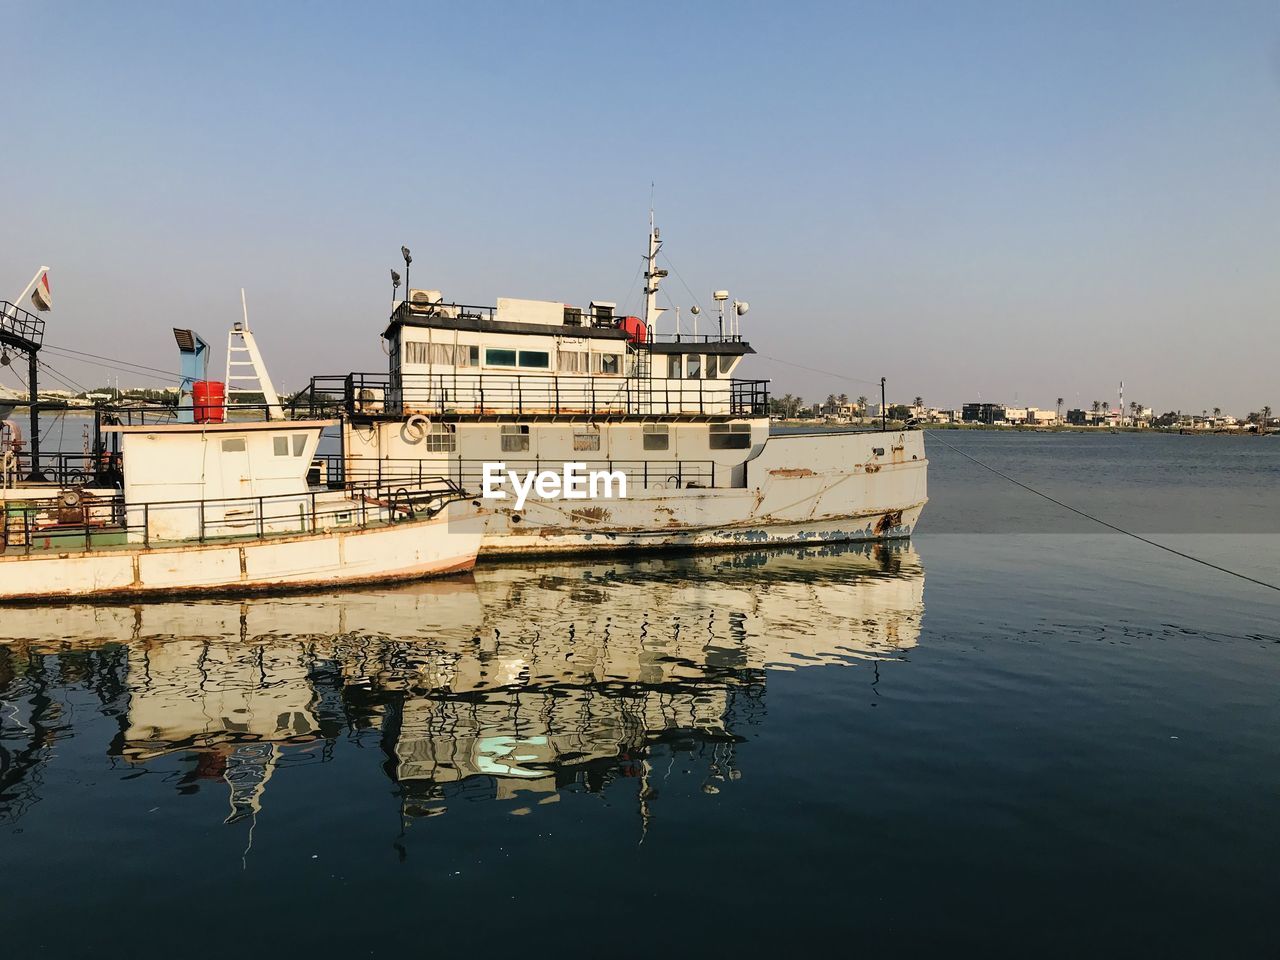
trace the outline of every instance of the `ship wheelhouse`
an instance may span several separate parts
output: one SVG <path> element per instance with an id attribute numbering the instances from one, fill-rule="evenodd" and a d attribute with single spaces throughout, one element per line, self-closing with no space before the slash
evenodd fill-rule
<path id="1" fill-rule="evenodd" d="M 670 334 L 659 339 L 640 318 L 615 315 L 615 304 L 594 300 L 586 311 L 564 303 L 503 298 L 492 308 L 445 302 L 437 291 L 414 290 L 393 312 L 383 334 L 390 360 L 387 373 L 312 378 L 312 404 L 337 401 L 346 422 L 344 471 L 349 477 L 368 471 L 412 475 L 426 462 L 437 461 L 458 484 L 474 486 L 486 461 L 532 466 L 558 460 L 624 470 L 633 486 L 700 487 L 743 486 L 745 461 L 761 448 L 769 433 L 767 381 L 743 380 L 733 376 L 745 355 L 755 352 L 740 336 Z"/>
<path id="2" fill-rule="evenodd" d="M 388 375 L 354 374 L 342 390 L 352 416 L 387 417 L 425 416 L 445 420 L 481 417 L 552 417 L 701 419 L 767 416 L 767 382 L 738 380 L 733 375 L 743 356 L 755 351 L 739 337 L 692 337 L 676 334 L 661 340 L 651 338 L 644 324 L 635 317 L 614 317 L 612 304 L 593 303 L 589 314 L 562 303 L 501 298 L 493 309 L 438 301 L 401 303 L 384 333 L 391 361 Z"/>

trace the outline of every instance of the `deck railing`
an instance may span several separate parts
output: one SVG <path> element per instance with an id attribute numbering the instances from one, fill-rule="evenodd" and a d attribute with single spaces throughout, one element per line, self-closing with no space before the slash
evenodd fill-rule
<path id="1" fill-rule="evenodd" d="M 562 469 L 566 462 L 582 463 L 585 471 L 603 471 L 625 474 L 630 489 L 680 489 L 696 487 L 715 487 L 718 478 L 722 483 L 729 479 L 729 470 L 711 460 L 676 460 L 672 461 L 611 459 L 607 460 L 576 459 L 571 461 L 521 457 L 517 452 L 483 460 L 451 456 L 446 459 L 384 458 L 365 460 L 354 458 L 347 461 L 340 454 L 324 455 L 315 458 L 332 488 L 347 486 L 357 488 L 366 485 L 385 487 L 408 483 L 421 484 L 425 478 L 444 473 L 458 489 L 479 496 L 487 463 L 503 462 L 505 470 L 514 471 L 521 475 L 528 471 L 540 472 L 549 469 Z"/>
<path id="2" fill-rule="evenodd" d="M 74 490 L 74 499 L 59 499 L 40 504 L 8 505 L 0 521 L 0 552 L 113 549 L 126 545 L 148 547 L 299 535 L 333 529 L 358 529 L 411 519 L 421 514 L 433 515 L 465 494 L 450 478 L 428 476 L 422 483 L 390 482 L 384 485 L 365 484 L 353 486 L 340 501 L 327 491 L 319 490 L 269 496 L 128 503 L 118 496 L 100 497 Z"/>
<path id="3" fill-rule="evenodd" d="M 404 417 L 415 413 L 433 416 L 474 415 L 713 416 L 732 417 L 763 416 L 768 414 L 768 380 L 705 379 L 672 380 L 633 377 L 534 375 L 502 373 L 453 374 L 404 374 L 394 378 L 386 374 L 352 372 L 344 376 L 314 376 L 299 402 L 308 401 L 311 416 L 323 416 L 341 412 L 351 417 L 375 419 Z"/>

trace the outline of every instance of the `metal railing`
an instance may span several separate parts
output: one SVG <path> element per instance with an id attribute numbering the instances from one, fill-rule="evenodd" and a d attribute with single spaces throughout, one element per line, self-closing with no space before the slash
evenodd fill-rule
<path id="1" fill-rule="evenodd" d="M 668 343 L 691 343 L 695 344 L 706 343 L 742 343 L 746 342 L 740 334 L 719 333 L 701 334 L 682 333 L 662 334 L 654 335 L 651 331 L 648 338 L 649 342 Z"/>
<path id="2" fill-rule="evenodd" d="M 0 552 L 18 551 L 27 554 L 38 551 L 113 549 L 272 538 L 320 532 L 330 529 L 359 529 L 413 519 L 422 514 L 433 517 L 449 503 L 464 497 L 464 492 L 447 477 L 433 476 L 421 484 L 394 483 L 353 487 L 340 501 L 325 491 L 211 500 L 158 501 L 129 504 L 118 496 L 98 498 L 71 491 L 75 500 L 59 498 L 42 504 L 7 505 L 0 520 Z"/>
<path id="3" fill-rule="evenodd" d="M 50 482 L 65 486 L 80 486 L 93 482 L 110 484 L 109 476 L 110 464 L 108 458 L 80 453 L 47 453 L 42 451 L 37 458 L 40 473 Z M 28 485 L 24 479 L 32 474 L 32 457 L 30 453 L 13 453 L 11 468 L 0 474 L 0 487 L 15 487 Z"/>
<path id="4" fill-rule="evenodd" d="M 404 321 L 410 319 L 429 319 L 433 318 L 450 319 L 494 320 L 496 308 L 474 305 L 441 302 L 431 303 L 412 303 L 406 300 L 399 303 L 393 311 L 391 318 L 394 321 Z"/>
<path id="5" fill-rule="evenodd" d="M 43 342 L 45 323 L 43 319 L 8 301 L 0 301 L 0 338 L 17 346 L 39 349 Z"/>
<path id="6" fill-rule="evenodd" d="M 767 416 L 768 410 L 768 381 L 725 379 L 656 380 L 636 377 L 529 375 L 505 373 L 452 374 L 446 373 L 391 375 L 353 372 L 344 376 L 315 376 L 299 399 L 309 401 L 311 416 L 331 415 L 337 410 L 351 417 L 396 418 L 416 413 L 431 415 L 627 415 Z"/>
<path id="7" fill-rule="evenodd" d="M 718 478 L 724 482 L 730 475 L 724 466 L 710 460 L 611 460 L 521 458 L 519 450 L 498 457 L 481 460 L 452 456 L 445 459 L 383 458 L 365 461 L 354 459 L 344 463 L 341 455 L 327 455 L 316 458 L 325 464 L 325 472 L 334 488 L 346 485 L 356 488 L 363 484 L 384 487 L 407 483 L 421 484 L 423 478 L 444 473 L 457 489 L 479 495 L 483 481 L 485 464 L 501 462 L 506 469 L 522 475 L 527 471 L 560 470 L 569 462 L 584 464 L 584 471 L 602 471 L 625 474 L 629 488 L 648 489 L 654 488 L 677 489 L 697 487 L 714 487 Z"/>

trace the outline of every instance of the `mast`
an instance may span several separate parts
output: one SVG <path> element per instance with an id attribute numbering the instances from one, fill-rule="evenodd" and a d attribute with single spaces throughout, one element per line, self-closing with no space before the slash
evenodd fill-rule
<path id="1" fill-rule="evenodd" d="M 654 340 L 657 317 L 667 308 L 657 306 L 656 300 L 660 281 L 668 275 L 668 271 L 656 267 L 656 258 L 661 246 L 660 232 L 654 224 L 654 215 L 651 207 L 648 253 L 646 257 L 645 278 L 645 301 L 644 320 L 649 338 Z"/>
<path id="2" fill-rule="evenodd" d="M 242 298 L 243 322 L 235 322 L 228 335 L 225 382 L 227 406 L 231 405 L 233 386 L 234 381 L 255 383 L 262 394 L 269 420 L 285 420 L 280 400 L 269 375 L 249 325 L 244 289 L 242 288 Z M 236 370 L 247 367 L 251 369 L 248 373 L 241 373 Z M 247 387 L 235 387 L 239 390 L 247 390 Z M 244 355 L 247 359 L 236 359 Z"/>

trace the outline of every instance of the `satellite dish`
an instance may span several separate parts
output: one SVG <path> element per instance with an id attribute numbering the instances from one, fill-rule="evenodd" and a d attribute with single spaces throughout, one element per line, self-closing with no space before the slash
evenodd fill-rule
<path id="1" fill-rule="evenodd" d="M 691 313 L 696 316 L 700 314 L 701 310 L 697 305 L 691 306 Z"/>
<path id="2" fill-rule="evenodd" d="M 749 309 L 749 303 L 744 301 L 734 301 L 734 307 L 738 316 L 745 315 Z"/>

